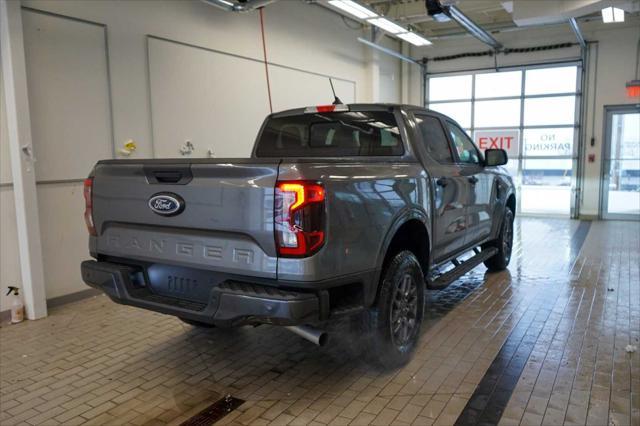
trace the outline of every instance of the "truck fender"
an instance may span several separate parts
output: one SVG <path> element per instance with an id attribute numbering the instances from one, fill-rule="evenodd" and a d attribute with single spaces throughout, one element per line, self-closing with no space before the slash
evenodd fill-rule
<path id="1" fill-rule="evenodd" d="M 499 233 L 502 222 L 502 218 L 507 207 L 507 203 L 509 199 L 512 195 L 516 196 L 513 188 L 509 185 L 507 185 L 497 180 L 495 184 L 498 188 L 505 187 L 506 191 L 496 202 L 496 208 L 497 212 L 496 216 L 500 220 L 495 220 L 492 226 L 491 234 L 491 238 L 497 238 Z M 515 216 L 515 209 L 514 214 Z"/>
<path id="2" fill-rule="evenodd" d="M 370 306 L 377 297 L 383 267 L 383 263 L 387 252 L 393 238 L 402 225 L 411 220 L 418 220 L 424 224 L 427 233 L 428 243 L 428 248 L 432 247 L 431 242 L 430 222 L 426 213 L 420 209 L 413 207 L 402 209 L 397 215 L 385 235 L 383 241 L 377 254 L 376 267 L 373 283 L 371 283 L 370 291 L 366 292 L 367 296 L 366 305 Z"/>

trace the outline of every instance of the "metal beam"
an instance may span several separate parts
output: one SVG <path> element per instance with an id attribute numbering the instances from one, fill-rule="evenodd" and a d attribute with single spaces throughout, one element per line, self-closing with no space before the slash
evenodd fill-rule
<path id="1" fill-rule="evenodd" d="M 496 40 L 493 36 L 468 17 L 459 9 L 453 5 L 452 6 L 444 7 L 445 13 L 449 16 L 476 38 L 496 50 L 500 49 L 503 47 L 501 43 Z"/>
<path id="2" fill-rule="evenodd" d="M 422 67 L 422 63 L 419 62 L 401 53 L 370 41 L 361 37 L 358 37 L 357 40 L 362 43 L 370 47 L 380 51 L 389 55 L 418 66 Z"/>
<path id="3" fill-rule="evenodd" d="M 17 1 L 0 0 L 0 57 L 6 114 L 16 216 L 16 225 L 21 272 L 23 296 L 25 301 L 27 319 L 39 319 L 47 315 L 42 251 L 40 233 L 38 203 L 37 197 L 28 95 L 21 9 L 21 4 Z"/>
<path id="4" fill-rule="evenodd" d="M 587 44 L 585 39 L 581 31 L 575 18 L 573 18 L 573 17 L 569 19 L 569 23 L 580 45 L 583 49 L 586 48 Z"/>

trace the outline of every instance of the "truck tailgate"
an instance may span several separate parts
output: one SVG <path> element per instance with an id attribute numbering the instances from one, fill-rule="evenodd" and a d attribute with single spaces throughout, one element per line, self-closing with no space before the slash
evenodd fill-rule
<path id="1" fill-rule="evenodd" d="M 275 278 L 277 261 L 273 230 L 274 189 L 278 171 L 278 160 L 213 159 L 209 160 L 112 160 L 98 163 L 94 172 L 93 195 L 93 213 L 97 234 L 92 249 L 98 254 L 143 261 L 159 265 L 164 264 L 194 268 L 232 274 L 236 273 L 260 277 Z M 178 200 L 183 207 L 178 214 L 170 215 L 160 214 L 152 209 L 152 198 L 156 196 Z"/>

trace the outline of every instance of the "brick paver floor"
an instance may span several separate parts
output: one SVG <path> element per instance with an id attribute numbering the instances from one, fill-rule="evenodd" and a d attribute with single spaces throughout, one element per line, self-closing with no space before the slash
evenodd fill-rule
<path id="1" fill-rule="evenodd" d="M 52 309 L 48 318 L 0 328 L 0 424 L 63 425 L 179 424 L 227 394 L 247 401 L 224 417 L 219 424 L 304 424 L 445 425 L 475 422 L 473 415 L 494 416 L 504 425 L 541 424 L 640 425 L 640 351 L 626 352 L 627 345 L 640 347 L 640 225 L 636 222 L 592 222 L 580 251 L 572 243 L 581 222 L 558 219 L 517 219 L 514 256 L 508 271 L 488 275 L 482 265 L 443 291 L 428 291 L 428 315 L 414 360 L 398 371 L 384 371 L 365 362 L 358 336 L 350 335 L 343 323 L 333 326 L 329 347 L 319 348 L 282 328 L 266 326 L 231 329 L 197 329 L 168 316 L 116 304 L 102 296 Z M 494 379 L 492 375 L 502 359 L 506 360 Z M 492 403 L 502 400 L 504 406 L 498 409 Z"/>

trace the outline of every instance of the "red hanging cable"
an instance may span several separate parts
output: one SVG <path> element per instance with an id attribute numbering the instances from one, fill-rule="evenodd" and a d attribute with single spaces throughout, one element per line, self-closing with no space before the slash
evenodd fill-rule
<path id="1" fill-rule="evenodd" d="M 261 30 L 263 50 L 264 61 L 266 78 L 267 85 L 268 97 L 270 112 L 272 113 L 273 111 L 271 94 L 269 74 L 268 67 L 266 47 L 263 14 L 263 9 L 265 8 L 260 8 L 259 11 Z"/>

